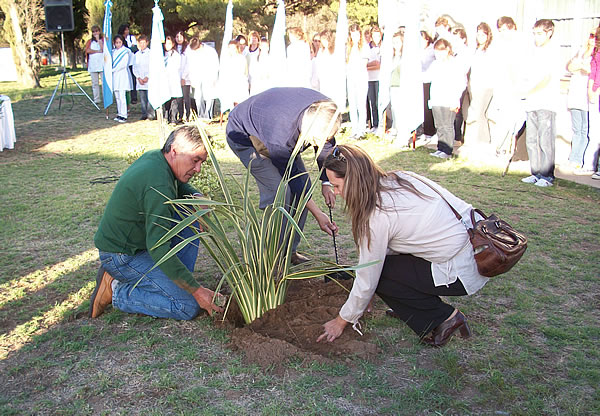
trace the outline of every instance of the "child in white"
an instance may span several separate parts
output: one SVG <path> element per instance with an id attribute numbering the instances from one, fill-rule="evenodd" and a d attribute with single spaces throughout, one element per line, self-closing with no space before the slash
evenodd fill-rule
<path id="1" fill-rule="evenodd" d="M 461 105 L 460 100 L 467 83 L 465 67 L 452 56 L 452 49 L 450 43 L 444 39 L 438 39 L 434 45 L 435 60 L 424 74 L 425 82 L 431 82 L 429 106 L 432 110 L 438 137 L 437 151 L 430 155 L 442 158 L 448 158 L 452 155 L 454 138 L 454 121 Z"/>
<path id="2" fill-rule="evenodd" d="M 356 24 L 352 24 L 349 29 L 349 36 L 347 48 L 347 88 L 349 108 L 349 114 L 352 127 L 352 138 L 357 139 L 365 133 L 367 115 L 366 114 L 366 104 L 368 89 L 368 79 L 367 64 L 369 57 L 369 47 L 363 44 L 363 38 L 361 28 Z"/>
<path id="3" fill-rule="evenodd" d="M 99 26 L 94 25 L 92 28 L 92 38 L 87 43 L 85 49 L 87 55 L 88 53 L 88 69 L 92 82 L 92 87 L 94 102 L 96 103 L 100 103 L 100 95 L 99 80 L 103 70 L 103 47 L 104 41 Z"/>
<path id="4" fill-rule="evenodd" d="M 120 35 L 116 35 L 113 40 L 114 48 L 112 53 L 113 67 L 113 89 L 117 106 L 117 116 L 114 120 L 119 122 L 123 122 L 127 121 L 127 111 L 126 92 L 131 90 L 131 82 L 129 74 L 129 59 L 130 49 L 124 46 L 124 38 Z"/>
<path id="5" fill-rule="evenodd" d="M 177 117 L 178 111 L 177 97 L 178 98 L 183 96 L 181 81 L 181 66 L 182 60 L 180 55 L 175 48 L 175 42 L 172 36 L 166 36 L 164 45 L 165 53 L 165 63 L 167 75 L 165 82 L 167 82 L 170 91 L 171 99 L 164 104 L 163 108 L 167 115 L 168 121 L 170 124 L 174 124 L 178 121 Z"/>
<path id="6" fill-rule="evenodd" d="M 139 50 L 135 53 L 133 69 L 133 72 L 137 82 L 138 99 L 140 103 L 142 116 L 140 120 L 147 120 L 149 115 L 148 110 L 148 84 L 150 55 L 149 50 L 147 47 L 148 43 L 147 38 L 144 34 L 139 35 L 137 40 L 138 42 Z"/>

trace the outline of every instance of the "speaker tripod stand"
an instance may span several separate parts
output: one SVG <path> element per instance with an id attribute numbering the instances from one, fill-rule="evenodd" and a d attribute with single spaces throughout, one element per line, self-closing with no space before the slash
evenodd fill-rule
<path id="1" fill-rule="evenodd" d="M 44 112 L 44 116 L 47 114 L 56 96 L 59 87 L 60 85 L 60 93 L 58 94 L 59 100 L 59 109 L 61 108 L 62 102 L 62 97 L 65 96 L 71 97 L 71 110 L 74 106 L 74 96 L 85 96 L 96 109 L 101 110 L 92 99 L 70 74 L 67 70 L 64 53 L 64 36 L 61 30 L 61 45 L 62 73 Z M 69 79 L 82 92 L 71 92 L 68 83 Z"/>

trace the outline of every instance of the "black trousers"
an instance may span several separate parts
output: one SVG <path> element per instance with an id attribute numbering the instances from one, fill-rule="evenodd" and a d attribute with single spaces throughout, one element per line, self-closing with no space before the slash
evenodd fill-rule
<path id="1" fill-rule="evenodd" d="M 468 294 L 459 280 L 448 286 L 434 286 L 430 262 L 418 257 L 407 254 L 399 255 L 390 255 L 386 257 L 376 292 L 388 306 L 394 310 L 399 316 L 418 336 L 422 338 L 448 318 L 454 312 L 454 307 L 443 302 L 439 296 L 460 296 Z"/>
<path id="2" fill-rule="evenodd" d="M 177 98 L 177 102 L 178 116 L 177 120 L 189 120 L 191 115 L 191 94 L 190 96 L 191 89 L 191 85 L 183 85 L 182 90 L 183 96 Z"/>

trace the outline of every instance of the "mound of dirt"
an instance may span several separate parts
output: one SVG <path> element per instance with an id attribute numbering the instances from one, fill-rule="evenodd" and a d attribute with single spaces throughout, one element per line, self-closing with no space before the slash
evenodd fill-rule
<path id="1" fill-rule="evenodd" d="M 342 360 L 353 357 L 369 360 L 375 358 L 379 352 L 379 348 L 373 343 L 369 335 L 362 336 L 348 326 L 340 338 L 331 343 L 323 341 L 317 344 L 316 340 L 323 332 L 322 324 L 336 317 L 341 307 L 347 299 L 348 293 L 344 288 L 332 281 L 325 284 L 321 278 L 291 282 L 285 303 L 256 320 L 248 326 L 235 328 L 232 333 L 232 346 L 245 353 L 247 361 L 263 366 L 280 364 L 292 357 L 305 361 L 327 362 L 333 360 Z M 349 290 L 351 286 L 351 281 L 343 281 L 342 285 Z"/>

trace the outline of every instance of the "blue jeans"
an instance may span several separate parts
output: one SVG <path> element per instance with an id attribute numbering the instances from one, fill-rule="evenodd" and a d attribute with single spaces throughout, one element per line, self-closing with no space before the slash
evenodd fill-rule
<path id="1" fill-rule="evenodd" d="M 128 313 L 138 313 L 161 318 L 171 318 L 179 320 L 190 320 L 197 316 L 201 309 L 194 297 L 188 292 L 178 286 L 158 267 L 149 272 L 155 263 L 146 249 L 132 256 L 120 253 L 112 253 L 100 251 L 99 255 L 102 266 L 118 283 L 113 291 L 112 303 L 115 308 Z M 198 253 L 198 247 L 193 242 L 176 254 L 187 268 L 192 272 L 194 267 Z M 193 231 L 187 228 L 179 235 L 184 238 L 192 235 Z M 178 236 L 171 240 L 171 248 L 182 240 Z"/>
<path id="2" fill-rule="evenodd" d="M 526 138 L 526 147 L 530 161 L 531 173 L 539 179 L 544 179 L 552 183 L 554 181 L 555 155 L 556 127 L 555 118 L 557 113 L 547 110 L 527 111 Z"/>
<path id="3" fill-rule="evenodd" d="M 583 161 L 584 153 L 588 143 L 588 111 L 577 109 L 570 109 L 572 124 L 573 135 L 571 145 L 572 145 L 569 157 L 569 161 L 577 164 L 583 166 Z"/>

